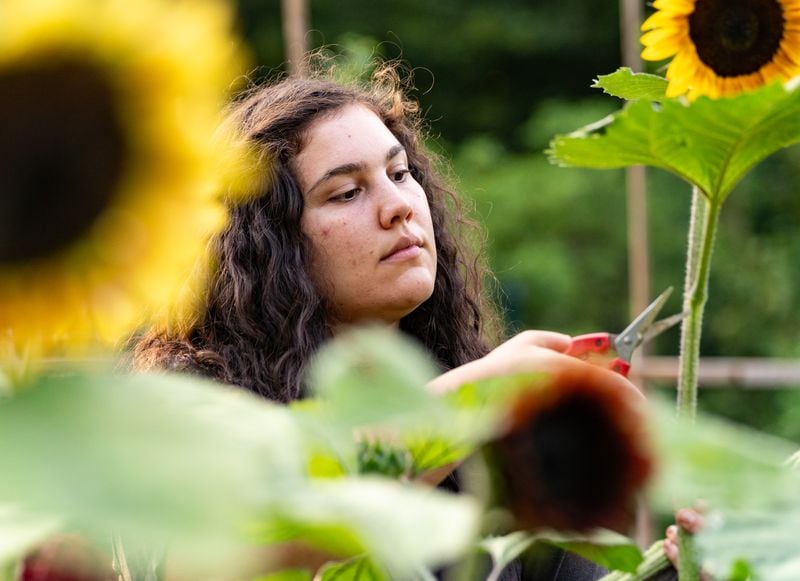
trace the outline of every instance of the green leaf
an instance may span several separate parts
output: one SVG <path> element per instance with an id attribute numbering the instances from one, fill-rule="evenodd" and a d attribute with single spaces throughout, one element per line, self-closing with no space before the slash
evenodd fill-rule
<path id="1" fill-rule="evenodd" d="M 791 468 L 786 460 L 796 450 L 796 444 L 701 413 L 693 423 L 677 420 L 673 404 L 650 398 L 660 453 L 659 475 L 652 489 L 651 499 L 656 506 L 671 512 L 677 506 L 691 506 L 700 498 L 709 508 L 708 523 L 696 536 L 704 567 L 722 578 L 736 567 L 751 566 L 758 578 L 780 581 L 800 578 L 800 537 L 796 534 L 800 526 L 800 472 Z"/>
<path id="2" fill-rule="evenodd" d="M 303 527 L 329 527 L 336 525 L 346 526 L 352 535 L 348 547 L 336 546 L 340 539 L 322 535 L 309 540 L 318 548 L 347 556 L 365 552 L 395 577 L 402 578 L 420 568 L 449 562 L 465 553 L 475 540 L 481 510 L 476 500 L 466 495 L 455 495 L 426 487 L 374 477 L 358 477 L 314 482 L 306 489 L 284 497 L 281 505 L 287 522 L 303 523 Z"/>
<path id="3" fill-rule="evenodd" d="M 442 412 L 442 404 L 426 388 L 426 383 L 438 374 L 431 360 L 420 347 L 398 333 L 383 328 L 371 327 L 353 330 L 336 338 L 323 347 L 309 369 L 309 382 L 329 418 L 343 429 L 348 430 L 355 426 L 381 425 L 394 426 L 420 425 L 430 420 L 432 415 Z"/>
<path id="4" fill-rule="evenodd" d="M 641 100 L 657 101 L 665 98 L 666 89 L 668 84 L 667 80 L 663 77 L 656 75 L 644 73 L 633 73 L 630 68 L 624 67 L 608 75 L 600 75 L 593 84 L 592 88 L 601 88 L 606 93 L 613 96 L 632 101 Z"/>
<path id="5" fill-rule="evenodd" d="M 580 555 L 610 570 L 616 570 L 634 573 L 643 560 L 642 553 L 631 539 L 609 530 L 598 530 L 586 534 L 570 533 L 554 531 L 538 531 L 534 533 L 516 532 L 500 537 L 491 537 L 481 542 L 478 546 L 490 554 L 493 563 L 492 572 L 489 577 L 496 578 L 502 570 L 523 553 L 534 543 L 545 543 Z"/>
<path id="6" fill-rule="evenodd" d="M 326 564 L 317 574 L 318 581 L 389 581 L 390 577 L 373 562 L 366 557 L 362 556 L 345 561 Z"/>
<path id="7" fill-rule="evenodd" d="M 416 436 L 410 435 L 404 437 L 403 442 L 412 459 L 415 474 L 421 473 L 439 468 L 462 460 L 474 451 L 475 446 L 470 443 L 456 442 L 452 434 L 448 437 L 439 437 L 434 434 L 428 433 Z"/>
<path id="8" fill-rule="evenodd" d="M 494 579 L 499 578 L 500 573 L 515 559 L 527 550 L 533 543 L 536 539 L 530 534 L 518 531 L 507 535 L 496 537 L 489 537 L 480 542 L 478 546 L 490 555 L 492 562 L 492 570 L 487 578 Z"/>
<path id="9" fill-rule="evenodd" d="M 642 164 L 665 169 L 697 186 L 711 199 L 721 202 L 749 170 L 771 154 L 800 140 L 800 94 L 795 85 L 784 86 L 773 84 L 734 97 L 714 100 L 702 97 L 691 103 L 678 99 L 665 99 L 659 104 L 643 101 L 633 102 L 613 116 L 568 135 L 555 136 L 548 151 L 552 162 L 562 165 L 602 169 L 617 168 Z"/>
<path id="10" fill-rule="evenodd" d="M 633 572 L 629 572 L 618 570 L 613 570 L 599 581 L 648 581 L 663 578 L 663 573 L 674 569 L 664 552 L 663 547 L 664 542 L 663 539 L 659 539 L 650 546 L 643 555 L 643 559 Z M 673 575 L 669 575 L 670 580 Z"/>
<path id="11" fill-rule="evenodd" d="M 121 530 L 133 538 L 140 536 L 157 543 L 167 538 L 191 546 L 216 547 L 241 538 L 240 527 L 266 506 L 279 500 L 284 488 L 292 489 L 303 481 L 303 454 L 297 446 L 296 427 L 285 409 L 249 394 L 195 378 L 160 375 L 67 374 L 42 378 L 24 391 L 0 404 L 0 498 L 38 514 L 62 516 L 77 526 L 106 539 L 111 530 Z"/>
<path id="12" fill-rule="evenodd" d="M 787 461 L 787 466 L 795 470 L 800 470 L 800 451 L 795 451 L 790 457 Z"/>
<path id="13" fill-rule="evenodd" d="M 643 560 L 642 553 L 633 541 L 627 537 L 609 530 L 597 530 L 590 533 L 580 534 L 575 533 L 547 532 L 537 532 L 536 537 L 537 542 L 543 542 L 580 555 L 610 570 L 618 570 L 628 572 L 634 572 Z"/>
<path id="14" fill-rule="evenodd" d="M 337 557 L 345 558 L 364 553 L 367 549 L 361 537 L 351 524 L 344 519 L 325 515 L 313 515 L 299 520 L 297 516 L 290 513 L 283 516 L 278 516 L 266 519 L 255 528 L 252 535 L 255 540 L 265 545 L 280 543 L 299 540 L 304 544 Z"/>
<path id="15" fill-rule="evenodd" d="M 260 518 L 264 529 L 278 530 L 285 522 L 284 537 L 305 539 L 352 554 L 365 551 L 394 572 L 407 573 L 411 568 L 456 557 L 473 542 L 480 510 L 474 499 L 383 479 L 345 479 L 309 481 L 304 474 L 306 462 L 298 423 L 288 409 L 243 392 L 194 378 L 165 376 L 69 375 L 41 379 L 39 384 L 0 404 L 0 497 L 39 514 L 60 514 L 102 537 L 117 529 L 134 541 L 141 538 L 156 545 L 165 541 L 182 555 L 221 560 L 234 555 L 245 539 L 244 526 Z"/>
<path id="16" fill-rule="evenodd" d="M 371 441 L 380 441 L 384 436 L 388 445 L 402 444 L 411 455 L 416 473 L 434 469 L 462 459 L 474 449 L 475 444 L 491 438 L 497 430 L 498 412 L 507 401 L 511 387 L 517 389 L 518 378 L 489 381 L 466 386 L 443 397 L 431 393 L 425 385 L 437 373 L 430 358 L 405 336 L 382 328 L 366 328 L 353 331 L 336 339 L 323 348 L 309 371 L 316 395 L 313 405 L 291 406 L 302 426 L 317 465 L 332 467 L 338 462 L 348 473 L 356 473 L 358 444 L 353 436 L 354 429 Z"/>
<path id="17" fill-rule="evenodd" d="M 800 472 L 789 468 L 786 461 L 795 450 L 796 444 L 744 426 L 705 414 L 699 414 L 695 422 L 680 420 L 675 416 L 674 405 L 653 396 L 650 401 L 659 459 L 658 476 L 651 490 L 651 499 L 661 507 L 671 511 L 675 506 L 690 506 L 699 497 L 717 509 L 780 510 L 800 504 Z"/>
<path id="18" fill-rule="evenodd" d="M 38 516 L 25 513 L 13 505 L 0 505 L 0 566 L 27 552 L 49 536 L 61 528 L 62 522 L 59 518 Z"/>
<path id="19" fill-rule="evenodd" d="M 800 505 L 787 509 L 778 514 L 768 511 L 728 511 L 711 514 L 704 529 L 697 536 L 697 546 L 704 556 L 703 565 L 716 579 L 747 579 L 746 574 L 751 574 L 754 578 L 772 581 L 794 581 L 800 578 L 800 540 L 797 532 L 800 528 Z"/>
<path id="20" fill-rule="evenodd" d="M 252 581 L 312 581 L 312 575 L 308 570 L 302 569 L 289 569 L 261 576 L 251 580 Z"/>

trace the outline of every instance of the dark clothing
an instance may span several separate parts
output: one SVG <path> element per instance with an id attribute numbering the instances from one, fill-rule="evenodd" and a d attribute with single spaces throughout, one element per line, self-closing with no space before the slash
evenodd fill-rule
<path id="1" fill-rule="evenodd" d="M 522 556 L 511 562 L 500 574 L 497 581 L 596 581 L 608 573 L 604 568 L 573 553 L 549 546 L 537 544 Z M 457 566 L 453 569 L 448 568 L 435 572 L 435 576 L 438 580 L 449 581 L 486 581 L 493 565 L 487 554 L 473 555 L 473 565 L 466 570 L 461 569 Z"/>
<path id="2" fill-rule="evenodd" d="M 597 581 L 608 573 L 605 568 L 574 553 L 540 543 L 537 543 L 521 556 L 510 563 L 500 575 L 499 581 Z M 457 469 L 440 483 L 439 488 L 458 493 L 461 488 L 459 471 Z M 647 578 L 649 581 L 677 581 L 677 570 L 671 567 Z M 491 569 L 488 554 L 477 569 L 484 572 L 478 579 L 458 580 L 459 581 L 483 581 Z M 446 570 L 437 572 L 437 578 L 449 581 Z"/>
<path id="3" fill-rule="evenodd" d="M 540 544 L 536 544 L 523 555 L 512 562 L 503 570 L 498 581 L 597 581 L 609 572 L 603 567 L 576 554 L 550 546 Z M 459 469 L 447 476 L 439 485 L 439 488 L 453 492 L 460 492 L 461 487 Z M 480 579 L 484 579 L 492 567 L 487 555 L 486 562 L 477 569 L 485 569 L 485 573 Z M 436 576 L 442 579 L 441 572 Z M 464 581 L 482 581 L 469 579 Z M 446 573 L 443 579 L 448 579 Z"/>
<path id="4" fill-rule="evenodd" d="M 549 547 L 536 547 L 532 553 L 524 555 L 511 563 L 500 577 L 501 581 L 596 581 L 608 573 L 603 567 L 576 554 L 560 549 Z"/>
<path id="5" fill-rule="evenodd" d="M 559 549 L 548 547 L 546 551 L 535 551 L 512 562 L 500 576 L 500 581 L 596 581 L 608 573 L 603 567 L 576 554 Z M 677 572 L 672 566 L 647 577 L 647 581 L 678 581 Z"/>

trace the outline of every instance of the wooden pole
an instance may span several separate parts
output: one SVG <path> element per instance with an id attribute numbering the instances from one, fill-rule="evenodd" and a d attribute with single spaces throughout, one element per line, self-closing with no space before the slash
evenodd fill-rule
<path id="1" fill-rule="evenodd" d="M 627 229 L 628 233 L 629 309 L 632 318 L 641 311 L 650 303 L 650 279 L 648 225 L 646 197 L 646 171 L 642 165 L 626 168 Z M 642 62 L 640 57 L 639 30 L 642 19 L 642 9 L 641 0 L 620 0 L 620 23 L 622 63 L 636 72 L 641 70 Z M 652 513 L 644 500 L 640 500 L 636 513 L 635 540 L 642 549 L 652 544 L 654 534 Z M 634 362 L 631 379 L 646 391 L 645 377 L 635 371 L 641 368 L 639 361 Z M 645 351 L 639 349 L 638 361 Z"/>
<path id="2" fill-rule="evenodd" d="M 287 61 L 289 74 L 293 76 L 303 76 L 307 73 L 305 56 L 308 50 L 307 41 L 307 33 L 309 29 L 309 11 L 308 0 L 282 0 L 282 20 L 285 52 Z"/>
<path id="3" fill-rule="evenodd" d="M 645 308 L 651 300 L 647 206 L 646 199 L 646 174 L 644 166 L 636 166 L 626 169 L 627 206 L 629 287 L 631 316 L 635 316 Z M 623 65 L 639 72 L 643 66 L 640 56 L 639 28 L 643 18 L 641 0 L 620 0 L 622 55 Z"/>

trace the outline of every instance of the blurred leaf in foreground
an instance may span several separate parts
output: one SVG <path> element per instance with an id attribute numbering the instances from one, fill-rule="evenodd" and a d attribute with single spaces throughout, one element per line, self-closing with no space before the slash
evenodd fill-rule
<path id="1" fill-rule="evenodd" d="M 677 420 L 672 404 L 651 397 L 659 442 L 661 465 L 651 499 L 660 509 L 671 512 L 677 507 L 691 506 L 699 499 L 709 506 L 708 523 L 696 536 L 704 566 L 713 574 L 723 578 L 738 567 L 751 567 L 758 577 L 772 581 L 787 581 L 799 578 L 800 536 L 796 535 L 800 522 L 800 472 L 791 468 L 787 461 L 797 448 L 795 444 L 721 419 L 700 414 L 694 423 Z"/>
<path id="2" fill-rule="evenodd" d="M 252 519 L 255 511 L 277 501 L 285 491 L 302 482 L 302 456 L 292 420 L 285 410 L 247 394 L 194 378 L 157 375 L 124 376 L 110 374 L 42 376 L 28 390 L 0 403 L 0 499 L 36 513 L 59 516 L 85 531 L 105 538 L 115 529 L 159 543 L 168 540 L 194 548 L 198 555 L 213 547 L 242 538 L 242 525 Z"/>

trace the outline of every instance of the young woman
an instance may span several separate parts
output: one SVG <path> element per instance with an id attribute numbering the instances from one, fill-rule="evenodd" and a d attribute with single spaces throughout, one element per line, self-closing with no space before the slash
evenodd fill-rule
<path id="1" fill-rule="evenodd" d="M 475 225 L 462 213 L 458 197 L 444 182 L 431 154 L 424 149 L 417 105 L 403 97 L 394 68 L 384 67 L 368 87 L 351 87 L 321 79 L 288 79 L 258 88 L 234 105 L 231 115 L 242 132 L 260 151 L 266 171 L 262 193 L 247 203 L 231 207 L 232 218 L 226 231 L 214 243 L 217 266 L 202 313 L 179 332 L 151 331 L 136 344 L 135 361 L 139 368 L 155 367 L 201 373 L 284 403 L 305 396 L 305 366 L 322 344 L 350 325 L 375 321 L 395 328 L 420 342 L 441 366 L 442 374 L 429 384 L 436 391 L 452 390 L 467 381 L 522 371 L 558 371 L 590 365 L 562 353 L 569 344 L 569 336 L 545 331 L 525 331 L 500 344 L 498 317 L 484 284 L 489 276 L 480 256 L 466 241 L 475 239 Z M 595 580 L 602 571 L 577 557 L 560 554 L 551 571 L 537 574 L 536 579 Z M 603 370 L 604 381 L 634 398 L 642 398 L 635 386 L 616 373 Z M 515 569 L 517 578 L 534 578 Z"/>
<path id="2" fill-rule="evenodd" d="M 151 331 L 136 344 L 135 354 L 137 366 L 196 371 L 280 401 L 290 401 L 304 396 L 304 368 L 321 344 L 349 324 L 378 321 L 395 327 L 422 343 L 446 372 L 431 384 L 435 390 L 450 389 L 468 380 L 511 372 L 587 364 L 559 353 L 569 344 L 568 336 L 544 331 L 526 331 L 499 345 L 499 319 L 484 284 L 489 276 L 480 256 L 465 240 L 478 229 L 463 213 L 457 195 L 445 185 L 431 155 L 423 149 L 418 106 L 403 97 L 394 68 L 382 69 L 368 88 L 355 88 L 319 79 L 289 79 L 257 89 L 235 105 L 231 114 L 243 133 L 262 153 L 267 176 L 260 196 L 233 209 L 229 227 L 215 242 L 216 268 L 202 314 L 178 332 Z M 608 372 L 608 381 L 638 398 L 639 391 L 621 376 Z"/>

